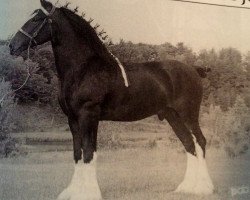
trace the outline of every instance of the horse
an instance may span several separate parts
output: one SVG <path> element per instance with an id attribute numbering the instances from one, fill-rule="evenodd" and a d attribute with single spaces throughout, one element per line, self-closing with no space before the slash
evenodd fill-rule
<path id="1" fill-rule="evenodd" d="M 174 192 L 181 192 L 199 194 L 211 194 L 215 190 L 208 172 L 205 158 L 206 140 L 199 126 L 199 114 L 203 91 L 201 77 L 205 77 L 203 71 L 174 60 L 158 61 L 139 63 L 121 63 L 106 47 L 88 21 L 66 7 L 57 7 L 45 0 L 40 0 L 41 8 L 36 10 L 33 17 L 27 21 L 12 39 L 9 45 L 11 55 L 18 56 L 24 51 L 50 41 L 52 45 L 59 81 L 59 93 L 58 98 L 60 106 L 67 117 L 73 140 L 73 155 L 75 163 L 75 170 L 69 186 L 59 194 L 58 199 L 85 200 L 99 200 L 103 198 L 96 178 L 97 136 L 99 121 L 136 121 L 157 114 L 160 120 L 166 119 L 185 148 L 187 156 L 187 166 L 184 179 Z"/>

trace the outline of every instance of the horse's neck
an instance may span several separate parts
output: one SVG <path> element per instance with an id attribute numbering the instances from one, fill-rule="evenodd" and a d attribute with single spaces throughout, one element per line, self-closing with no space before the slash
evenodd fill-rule
<path id="1" fill-rule="evenodd" d="M 61 35 L 58 45 L 54 45 L 52 44 L 55 58 L 56 66 L 58 72 L 59 78 L 64 78 L 64 76 L 69 73 L 66 73 L 70 70 L 72 72 L 78 73 L 78 71 L 82 65 L 82 64 L 87 62 L 89 58 L 95 54 L 95 52 L 87 45 L 88 43 L 84 41 L 78 39 L 78 38 L 74 33 L 73 31 L 62 31 L 60 35 Z"/>
<path id="2" fill-rule="evenodd" d="M 91 43 L 88 40 L 89 38 L 80 37 L 75 33 L 70 24 L 65 20 L 63 25 L 62 21 L 58 22 L 60 27 L 64 27 L 60 31 L 60 36 L 58 39 L 58 45 L 52 43 L 56 66 L 59 78 L 62 82 L 66 79 L 70 79 L 74 80 L 79 79 L 83 79 L 82 75 L 86 72 L 85 66 L 89 66 L 89 62 L 95 61 L 94 67 L 98 67 L 97 72 L 103 71 L 102 72 L 106 71 L 109 75 L 112 74 L 112 77 L 116 77 L 117 73 L 120 73 L 119 65 L 115 66 L 115 60 L 103 60 L 107 58 L 101 57 L 100 52 L 95 52 L 100 50 L 88 45 Z M 110 59 L 114 59 L 111 56 Z"/>

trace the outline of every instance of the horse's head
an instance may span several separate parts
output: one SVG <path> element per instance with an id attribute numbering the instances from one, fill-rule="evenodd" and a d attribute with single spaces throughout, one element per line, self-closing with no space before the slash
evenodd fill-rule
<path id="1" fill-rule="evenodd" d="M 9 46 L 10 48 L 10 54 L 18 56 L 19 55 L 24 51 L 30 48 L 31 47 L 42 44 L 49 41 L 53 39 L 53 35 L 52 28 L 54 15 L 56 15 L 57 10 L 55 6 L 45 0 L 40 0 L 42 8 L 34 11 L 34 16 L 25 23 L 22 27 L 15 35 L 12 39 Z"/>

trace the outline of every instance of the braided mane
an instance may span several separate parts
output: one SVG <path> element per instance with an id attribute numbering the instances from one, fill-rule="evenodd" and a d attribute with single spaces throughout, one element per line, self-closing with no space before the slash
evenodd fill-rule
<path id="1" fill-rule="evenodd" d="M 107 63 L 117 67 L 118 64 L 115 58 L 110 51 L 106 48 L 105 44 L 101 41 L 96 32 L 94 28 L 83 18 L 79 16 L 72 11 L 64 7 L 61 7 L 60 9 L 66 17 L 67 17 L 75 32 L 80 38 L 84 38 L 88 44 L 103 61 Z"/>

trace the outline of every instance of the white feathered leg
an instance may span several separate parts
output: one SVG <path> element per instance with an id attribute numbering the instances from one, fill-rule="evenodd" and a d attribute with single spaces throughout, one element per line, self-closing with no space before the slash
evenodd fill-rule
<path id="1" fill-rule="evenodd" d="M 197 172 L 198 162 L 197 157 L 189 153 L 187 153 L 187 166 L 185 174 L 184 179 L 180 185 L 179 185 L 175 191 L 176 192 L 193 193 L 196 184 L 197 176 Z"/>
<path id="2" fill-rule="evenodd" d="M 214 191 L 214 187 L 212 181 L 208 172 L 206 161 L 203 155 L 203 151 L 200 145 L 195 141 L 195 147 L 197 155 L 198 161 L 198 167 L 197 176 L 196 185 L 194 189 L 194 193 L 197 194 L 212 194 Z"/>
<path id="3" fill-rule="evenodd" d="M 59 195 L 58 200 L 100 200 L 102 199 L 100 189 L 97 181 L 96 172 L 96 162 L 97 156 L 95 153 L 93 159 L 90 163 L 87 164 L 78 162 L 79 163 L 75 165 L 75 169 L 70 185 Z"/>
<path id="4" fill-rule="evenodd" d="M 193 155 L 189 153 L 187 153 L 187 167 L 184 179 L 181 184 L 177 187 L 176 192 L 180 192 L 198 194 L 205 194 L 205 195 L 213 193 L 214 189 L 214 187 L 211 179 L 209 175 L 207 167 L 205 158 L 203 156 L 203 151 L 199 144 L 197 142 L 195 136 L 193 136 L 194 140 L 196 156 Z"/>

